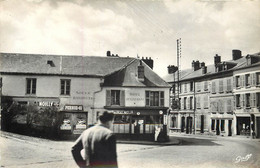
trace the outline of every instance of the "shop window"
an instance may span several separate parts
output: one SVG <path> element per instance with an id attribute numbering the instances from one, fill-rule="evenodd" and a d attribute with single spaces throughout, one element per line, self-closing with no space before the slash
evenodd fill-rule
<path id="1" fill-rule="evenodd" d="M 246 99 L 246 107 L 249 108 L 250 106 L 250 94 L 247 94 L 245 95 Z"/>
<path id="2" fill-rule="evenodd" d="M 221 120 L 221 131 L 225 131 L 225 120 Z"/>
<path id="3" fill-rule="evenodd" d="M 220 79 L 219 82 L 219 93 L 223 93 L 223 80 Z"/>
<path id="4" fill-rule="evenodd" d="M 164 92 L 162 91 L 146 91 L 146 106 L 164 106 Z"/>
<path id="5" fill-rule="evenodd" d="M 130 123 L 130 116 L 124 115 L 115 115 L 114 120 L 114 124 L 125 124 Z"/>
<path id="6" fill-rule="evenodd" d="M 177 126 L 177 117 L 173 116 L 175 117 L 170 118 L 172 119 L 172 122 L 171 127 L 176 128 Z"/>
<path id="7" fill-rule="evenodd" d="M 27 85 L 26 83 L 26 94 L 36 94 L 36 78 L 27 78 L 26 81 Z"/>
<path id="8" fill-rule="evenodd" d="M 245 76 L 245 86 L 249 87 L 250 85 L 250 76 L 251 75 L 247 74 Z"/>
<path id="9" fill-rule="evenodd" d="M 145 120 L 146 118 L 146 124 L 160 124 L 161 123 L 160 118 L 160 116 L 146 116 Z"/>
<path id="10" fill-rule="evenodd" d="M 61 88 L 60 93 L 62 95 L 70 95 L 71 84 L 71 80 L 69 79 L 61 79 L 60 84 L 61 84 Z"/>
<path id="11" fill-rule="evenodd" d="M 186 109 L 187 105 L 187 97 L 184 97 L 184 99 L 183 106 L 184 104 L 183 109 Z"/>
<path id="12" fill-rule="evenodd" d="M 239 108 L 241 107 L 240 100 L 240 94 L 238 94 L 234 97 L 236 97 L 236 107 Z"/>
<path id="13" fill-rule="evenodd" d="M 190 102 L 189 100 L 190 104 L 190 109 L 193 109 L 193 97 L 190 97 Z"/>
<path id="14" fill-rule="evenodd" d="M 208 89 L 208 81 L 204 81 L 204 91 L 207 91 Z"/>
<path id="15" fill-rule="evenodd" d="M 114 105 L 118 106 L 116 105 L 124 106 L 125 104 L 125 91 L 121 90 L 107 90 L 106 93 L 106 105 L 109 106 Z"/>
<path id="16" fill-rule="evenodd" d="M 206 94 L 204 97 L 204 109 L 208 108 L 208 96 Z"/>

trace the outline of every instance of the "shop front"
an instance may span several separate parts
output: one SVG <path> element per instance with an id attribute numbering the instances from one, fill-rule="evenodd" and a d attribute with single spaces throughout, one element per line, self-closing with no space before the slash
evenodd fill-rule
<path id="1" fill-rule="evenodd" d="M 224 114 L 217 113 L 219 114 L 211 114 L 211 132 L 216 133 L 214 134 L 219 135 L 232 136 L 233 128 L 232 129 L 233 121 L 233 115 L 231 114 L 222 113 Z"/>
<path id="2" fill-rule="evenodd" d="M 60 130 L 61 134 L 66 135 L 78 135 L 82 133 L 83 131 L 87 129 L 88 113 L 86 110 L 85 112 L 82 105 L 65 105 L 63 110 L 61 111 L 62 117 L 62 123 L 60 127 Z"/>
<path id="3" fill-rule="evenodd" d="M 155 131 L 158 130 L 162 130 L 166 131 L 167 120 L 167 116 L 166 113 L 167 109 L 165 108 L 158 109 L 146 108 L 148 109 L 145 108 L 141 109 L 110 109 L 107 111 L 112 112 L 116 115 L 115 116 L 113 127 L 113 132 L 118 135 L 116 136 L 119 138 L 131 139 L 148 140 L 154 139 Z"/>

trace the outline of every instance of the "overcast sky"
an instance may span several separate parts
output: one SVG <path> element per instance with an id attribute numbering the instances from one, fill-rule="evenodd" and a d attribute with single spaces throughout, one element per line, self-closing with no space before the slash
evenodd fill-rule
<path id="1" fill-rule="evenodd" d="M 107 50 L 122 57 L 130 56 L 131 57 L 151 57 L 154 61 L 154 71 L 161 76 L 167 75 L 167 65 L 176 65 L 176 40 L 181 38 L 182 46 L 181 69 L 191 68 L 191 64 L 192 60 L 198 60 L 207 64 L 213 64 L 213 59 L 215 54 L 221 55 L 223 60 L 230 60 L 232 57 L 232 49 L 240 49 L 243 55 L 260 52 L 260 1 L 248 0 L 239 1 L 235 0 L 222 1 L 218 0 L 200 0 L 196 1 L 186 0 L 162 0 L 158 1 L 152 0 L 64 0 L 0 0 L 0 52 L 30 53 L 41 54 L 81 55 L 94 56 L 105 56 Z"/>

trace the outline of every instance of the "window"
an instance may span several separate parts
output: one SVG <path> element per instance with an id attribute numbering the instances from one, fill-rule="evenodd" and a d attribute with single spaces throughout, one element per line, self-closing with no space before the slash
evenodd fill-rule
<path id="1" fill-rule="evenodd" d="M 187 99 L 187 97 L 184 97 L 184 108 L 182 109 L 186 109 Z"/>
<path id="2" fill-rule="evenodd" d="M 26 94 L 36 94 L 36 78 L 27 78 L 26 81 L 27 82 L 26 87 Z"/>
<path id="3" fill-rule="evenodd" d="M 246 94 L 246 107 L 249 108 L 250 106 L 250 94 Z"/>
<path id="4" fill-rule="evenodd" d="M 207 91 L 208 89 L 208 81 L 204 81 L 204 91 Z"/>
<path id="5" fill-rule="evenodd" d="M 236 107 L 241 107 L 240 102 L 240 95 L 238 95 L 240 94 L 236 95 Z"/>
<path id="6" fill-rule="evenodd" d="M 236 87 L 240 87 L 241 85 L 240 81 L 241 83 L 240 78 L 240 76 L 236 76 L 235 79 L 235 85 Z"/>
<path id="7" fill-rule="evenodd" d="M 70 86 L 71 80 L 69 79 L 61 79 L 61 90 L 60 94 L 63 95 L 70 95 Z"/>
<path id="8" fill-rule="evenodd" d="M 251 107 L 256 107 L 256 93 L 252 93 L 250 94 L 251 102 L 250 103 Z"/>
<path id="9" fill-rule="evenodd" d="M 221 131 L 226 131 L 224 130 L 225 128 L 225 120 L 221 120 Z"/>
<path id="10" fill-rule="evenodd" d="M 124 106 L 125 104 L 125 91 L 123 90 L 106 90 L 106 105 L 108 106 L 115 105 L 119 106 L 117 105 Z"/>
<path id="11" fill-rule="evenodd" d="M 197 108 L 200 109 L 201 108 L 200 105 L 200 97 L 197 97 L 196 102 Z"/>
<path id="12" fill-rule="evenodd" d="M 201 90 L 201 83 L 199 82 L 196 83 L 196 88 L 197 92 L 200 92 Z"/>
<path id="13" fill-rule="evenodd" d="M 259 85 L 260 85 L 260 73 L 256 73 L 256 84 Z"/>
<path id="14" fill-rule="evenodd" d="M 111 105 L 120 105 L 120 90 L 111 90 Z"/>
<path id="15" fill-rule="evenodd" d="M 247 74 L 245 76 L 245 86 L 250 86 L 250 76 L 251 75 Z"/>
<path id="16" fill-rule="evenodd" d="M 206 94 L 204 97 L 204 109 L 208 108 L 208 96 Z"/>
<path id="17" fill-rule="evenodd" d="M 193 91 L 193 86 L 194 88 L 193 84 L 194 86 L 193 82 L 190 82 L 190 91 Z"/>
<path id="18" fill-rule="evenodd" d="M 232 101 L 233 100 L 229 99 L 227 101 L 227 112 L 231 112 L 232 110 Z"/>
<path id="19" fill-rule="evenodd" d="M 223 93 L 223 80 L 219 80 L 219 93 Z"/>
<path id="20" fill-rule="evenodd" d="M 158 92 L 160 91 L 146 91 L 146 106 L 164 106 L 164 92 L 162 91 Z"/>
<path id="21" fill-rule="evenodd" d="M 187 83 L 185 83 L 184 86 L 184 91 L 186 94 L 187 90 Z"/>
<path id="22" fill-rule="evenodd" d="M 227 92 L 231 92 L 232 91 L 231 80 L 232 79 L 227 79 Z"/>
<path id="23" fill-rule="evenodd" d="M 259 109 L 260 105 L 260 93 L 256 93 L 256 105 Z"/>
<path id="24" fill-rule="evenodd" d="M 193 109 L 193 97 L 190 97 L 190 109 Z"/>
<path id="25" fill-rule="evenodd" d="M 212 93 L 216 93 L 216 85 L 215 81 L 212 81 Z"/>

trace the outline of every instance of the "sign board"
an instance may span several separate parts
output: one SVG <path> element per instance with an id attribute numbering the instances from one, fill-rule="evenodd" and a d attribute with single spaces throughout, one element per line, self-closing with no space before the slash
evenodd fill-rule
<path id="1" fill-rule="evenodd" d="M 81 105 L 65 105 L 64 108 L 64 110 L 69 111 L 83 111 L 83 106 Z"/>
<path id="2" fill-rule="evenodd" d="M 163 122 L 164 125 L 167 125 L 167 115 L 164 115 Z"/>

